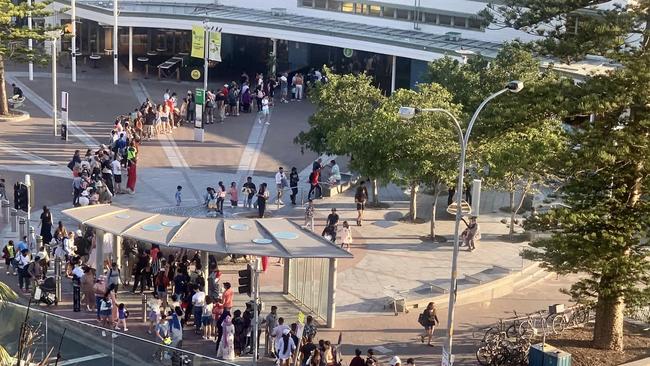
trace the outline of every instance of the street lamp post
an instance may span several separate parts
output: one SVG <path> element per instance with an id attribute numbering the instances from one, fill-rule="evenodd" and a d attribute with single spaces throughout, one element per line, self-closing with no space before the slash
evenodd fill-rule
<path id="1" fill-rule="evenodd" d="M 114 79 L 114 85 L 118 85 L 118 28 L 118 17 L 119 13 L 118 4 L 118 0 L 113 0 L 113 21 L 114 19 L 112 39 L 113 37 L 113 65 L 114 71 L 113 69 Z"/>
<path id="2" fill-rule="evenodd" d="M 452 350 L 455 306 L 457 298 L 457 266 L 459 250 L 459 230 L 462 213 L 461 207 L 463 180 L 464 176 L 466 152 L 469 139 L 473 127 L 479 114 L 488 102 L 500 95 L 508 91 L 516 93 L 523 89 L 523 83 L 519 81 L 511 81 L 505 88 L 487 97 L 479 106 L 474 113 L 464 134 L 458 120 L 449 111 L 440 108 L 422 109 L 418 109 L 410 107 L 401 107 L 398 114 L 403 118 L 408 119 L 412 118 L 416 113 L 425 112 L 441 112 L 446 114 L 451 118 L 455 125 L 458 135 L 460 146 L 460 153 L 456 194 L 456 212 L 454 234 L 454 239 L 448 310 L 448 335 L 446 348 L 449 365 L 452 359 Z M 445 357 L 444 352 L 443 348 L 443 357 Z"/>
<path id="3" fill-rule="evenodd" d="M 77 78 L 76 67 L 76 12 L 76 0 L 71 0 L 71 19 L 72 17 L 71 26 L 71 30 L 72 34 L 71 41 L 71 63 L 72 83 L 76 83 Z"/>
<path id="4" fill-rule="evenodd" d="M 51 52 L 52 74 L 52 104 L 54 136 L 58 136 L 57 123 L 57 64 L 57 42 L 59 38 L 62 34 L 60 30 L 56 30 L 54 31 L 49 31 L 48 35 L 51 39 Z"/>

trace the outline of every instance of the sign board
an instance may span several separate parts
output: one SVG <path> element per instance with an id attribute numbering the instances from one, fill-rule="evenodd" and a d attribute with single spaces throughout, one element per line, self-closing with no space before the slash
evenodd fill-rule
<path id="1" fill-rule="evenodd" d="M 222 62 L 221 55 L 221 32 L 215 32 L 211 31 L 209 32 L 208 53 L 208 59 L 211 61 Z"/>
<path id="2" fill-rule="evenodd" d="M 193 69 L 190 74 L 191 78 L 194 80 L 199 80 L 201 77 L 201 71 L 197 69 Z"/>
<path id="3" fill-rule="evenodd" d="M 347 58 L 349 58 L 353 56 L 354 51 L 352 49 L 348 48 L 344 48 L 343 51 L 343 55 Z"/>
<path id="4" fill-rule="evenodd" d="M 191 57 L 200 58 L 204 58 L 205 54 L 205 31 L 203 27 L 199 25 L 193 25 L 192 30 Z"/>
<path id="5" fill-rule="evenodd" d="M 69 106 L 69 93 L 62 90 L 61 95 L 61 121 L 62 131 L 61 135 L 63 140 L 68 140 L 69 120 L 68 110 Z"/>
<path id="6" fill-rule="evenodd" d="M 197 88 L 195 91 L 195 101 L 196 105 L 204 105 L 205 101 L 205 90 L 200 88 Z"/>

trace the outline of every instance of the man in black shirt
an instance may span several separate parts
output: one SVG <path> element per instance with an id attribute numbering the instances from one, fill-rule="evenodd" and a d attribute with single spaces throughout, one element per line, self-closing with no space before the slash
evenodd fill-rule
<path id="1" fill-rule="evenodd" d="M 247 177 L 247 182 L 243 184 L 243 193 L 247 194 L 246 199 L 244 203 L 244 207 L 251 208 L 252 208 L 252 201 L 255 196 L 257 192 L 255 184 L 252 181 L 252 177 Z"/>
<path id="2" fill-rule="evenodd" d="M 301 356 L 301 365 L 307 365 L 307 362 L 312 354 L 317 348 L 317 346 L 313 343 L 313 339 L 310 335 L 307 339 L 306 343 L 300 348 Z"/>
<path id="3" fill-rule="evenodd" d="M 14 83 L 13 85 L 12 83 L 13 91 L 13 95 L 16 96 L 16 95 L 20 98 L 24 97 L 23 96 L 23 92 L 21 88 L 19 87 Z"/>

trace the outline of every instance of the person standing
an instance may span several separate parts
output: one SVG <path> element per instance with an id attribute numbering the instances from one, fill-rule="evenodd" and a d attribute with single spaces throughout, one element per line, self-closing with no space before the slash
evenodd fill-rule
<path id="1" fill-rule="evenodd" d="M 275 346 L 276 355 L 280 366 L 289 366 L 289 363 L 296 348 L 296 346 L 290 334 L 290 329 L 284 329 L 281 337 L 276 341 Z"/>
<path id="2" fill-rule="evenodd" d="M 418 319 L 419 323 L 424 327 L 425 332 L 420 337 L 422 343 L 424 343 L 425 338 L 428 338 L 428 346 L 433 346 L 431 342 L 433 334 L 435 327 L 439 323 L 434 302 L 430 302 L 427 306 L 425 310 L 421 313 Z"/>
<path id="3" fill-rule="evenodd" d="M 216 103 L 218 109 L 218 101 L 216 101 L 215 94 L 213 90 L 210 90 L 206 91 L 205 111 L 206 119 L 206 124 L 213 124 L 214 122 L 213 113 L 214 115 L 215 103 Z"/>
<path id="4" fill-rule="evenodd" d="M 218 344 L 217 358 L 230 361 L 234 360 L 235 356 L 234 347 L 234 343 L 235 329 L 230 315 L 225 317 L 225 318 L 222 324 L 222 332 L 220 332 L 220 341 Z"/>
<path id="5" fill-rule="evenodd" d="M 314 228 L 313 220 L 314 216 L 314 207 L 313 200 L 309 197 L 308 202 L 308 203 L 305 209 L 305 222 L 303 227 L 306 228 L 310 228 L 313 232 Z"/>
<path id="6" fill-rule="evenodd" d="M 229 187 L 228 193 L 230 198 L 231 208 L 236 208 L 238 205 L 238 191 L 237 187 L 236 182 L 231 182 L 230 189 Z"/>
<path id="7" fill-rule="evenodd" d="M 28 272 L 28 268 L 31 261 L 28 249 L 22 249 L 17 255 L 15 259 L 18 272 L 19 288 L 25 293 L 29 292 L 30 282 L 30 276 Z"/>
<path id="8" fill-rule="evenodd" d="M 9 240 L 3 249 L 3 258 L 5 259 L 6 271 L 7 276 L 11 273 L 15 276 L 17 273 L 14 263 L 17 251 L 15 246 L 13 240 Z"/>
<path id="9" fill-rule="evenodd" d="M 266 203 L 269 197 L 269 193 L 267 189 L 267 185 L 266 183 L 262 183 L 259 190 L 257 194 L 258 199 L 257 201 L 259 218 L 263 218 L 265 213 Z"/>
<path id="10" fill-rule="evenodd" d="M 222 181 L 219 181 L 218 183 L 217 202 L 217 211 L 221 214 L 223 215 L 223 204 L 225 200 L 226 194 L 227 194 L 226 189 Z"/>
<path id="11" fill-rule="evenodd" d="M 205 305 L 205 294 L 201 285 L 196 286 L 196 291 L 192 297 L 191 302 L 192 302 L 194 319 L 195 331 L 199 335 L 202 328 L 202 322 L 203 308 Z"/>
<path id="12" fill-rule="evenodd" d="M 229 282 L 225 282 L 224 285 L 224 292 L 222 296 L 224 313 L 225 312 L 230 312 L 233 306 L 234 296 L 234 292 Z"/>
<path id="13" fill-rule="evenodd" d="M 177 190 L 175 193 L 176 206 L 180 206 L 181 204 L 182 198 L 181 194 L 182 188 L 183 187 L 179 185 L 177 186 Z"/>
<path id="14" fill-rule="evenodd" d="M 283 73 L 280 78 L 281 101 L 281 103 L 288 103 L 287 94 L 288 96 L 288 82 L 287 73 Z"/>
<path id="15" fill-rule="evenodd" d="M 287 179 L 283 169 L 283 167 L 279 167 L 278 171 L 275 176 L 275 181 L 276 185 L 277 193 L 276 203 L 283 205 L 284 204 L 282 200 L 281 199 L 283 195 L 283 191 L 286 186 L 287 186 Z"/>
<path id="16" fill-rule="evenodd" d="M 468 251 L 472 251 L 476 249 L 476 243 L 481 237 L 479 226 L 477 222 L 477 217 L 473 215 L 470 219 L 469 225 L 463 218 L 463 222 L 468 226 L 461 234 L 461 238 L 463 245 L 468 246 Z"/>
<path id="17" fill-rule="evenodd" d="M 341 236 L 341 248 L 344 249 L 347 247 L 348 251 L 350 248 L 350 244 L 352 243 L 352 239 L 351 230 L 347 221 L 344 221 L 342 225 Z"/>
<path id="18" fill-rule="evenodd" d="M 275 327 L 277 327 L 278 323 L 277 310 L 277 306 L 273 305 L 271 308 L 270 313 L 265 317 L 264 322 L 266 334 L 265 339 L 265 356 L 269 356 L 272 349 L 272 345 L 275 343 L 272 337 L 272 332 Z"/>
<path id="19" fill-rule="evenodd" d="M 252 177 L 247 177 L 247 181 L 243 185 L 242 191 L 245 195 L 245 199 L 244 206 L 246 208 L 252 208 L 252 202 L 257 192 L 255 184 L 252 181 Z"/>
<path id="20" fill-rule="evenodd" d="M 352 358 L 349 364 L 349 366 L 366 366 L 366 364 L 364 360 L 361 356 L 362 352 L 359 348 L 355 349 L 355 357 Z"/>
<path id="21" fill-rule="evenodd" d="M 43 211 L 40 217 L 41 222 L 40 225 L 41 226 L 40 235 L 42 237 L 43 243 L 48 244 L 52 241 L 53 236 L 52 235 L 52 231 L 53 221 L 51 212 L 47 206 L 43 206 Z"/>
<path id="22" fill-rule="evenodd" d="M 361 181 L 361 182 L 357 188 L 355 194 L 355 201 L 357 213 L 358 214 L 357 219 L 357 226 L 362 226 L 362 221 L 366 203 L 368 198 L 368 192 L 365 186 L 365 181 Z"/>
<path id="23" fill-rule="evenodd" d="M 129 161 L 128 166 L 127 172 L 128 176 L 127 183 L 127 190 L 130 194 L 134 194 L 135 192 L 135 187 L 137 179 L 137 163 L 136 159 L 134 159 Z"/>
<path id="24" fill-rule="evenodd" d="M 298 191 L 298 187 L 299 177 L 296 167 L 292 167 L 291 172 L 289 176 L 289 188 L 290 186 L 292 192 L 290 196 L 291 201 L 292 205 L 296 205 L 296 199 Z"/>

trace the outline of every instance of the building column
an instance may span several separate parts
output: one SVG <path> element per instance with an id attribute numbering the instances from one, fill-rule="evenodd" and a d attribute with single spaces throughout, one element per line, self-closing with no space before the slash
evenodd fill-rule
<path id="1" fill-rule="evenodd" d="M 122 260 L 122 237 L 117 235 L 113 235 L 113 256 L 114 260 L 113 260 L 117 265 L 117 266 L 121 271 L 123 261 Z"/>
<path id="2" fill-rule="evenodd" d="M 201 256 L 202 272 L 204 279 L 204 291 L 207 292 L 208 288 L 209 265 L 209 260 L 208 256 L 209 252 L 205 251 L 201 251 Z"/>
<path id="3" fill-rule="evenodd" d="M 128 48 L 129 56 L 128 67 L 128 71 L 131 72 L 133 71 L 133 27 L 129 27 L 128 36 Z"/>
<path id="4" fill-rule="evenodd" d="M 283 294 L 287 295 L 288 293 L 289 295 L 289 290 L 290 272 L 291 260 L 290 258 L 286 258 L 284 259 L 283 276 Z"/>
<path id="5" fill-rule="evenodd" d="M 113 15 L 114 19 L 113 32 L 113 56 L 114 78 L 114 85 L 118 85 L 118 34 L 119 30 L 118 25 L 118 0 L 113 0 Z"/>
<path id="6" fill-rule="evenodd" d="M 96 275 L 99 276 L 103 274 L 103 268 L 104 256 L 103 249 L 104 231 L 95 228 L 95 242 L 96 260 L 95 265 L 96 271 Z"/>
<path id="7" fill-rule="evenodd" d="M 329 261 L 329 270 L 328 293 L 327 322 L 326 327 L 329 328 L 334 328 L 335 326 L 336 305 L 337 267 L 337 259 L 332 257 Z"/>
<path id="8" fill-rule="evenodd" d="M 273 61 L 272 68 L 271 72 L 273 76 L 275 76 L 277 71 L 277 39 L 272 39 L 272 53 Z"/>
<path id="9" fill-rule="evenodd" d="M 396 56 L 393 55 L 392 58 L 392 63 L 391 82 L 391 94 L 395 91 L 396 75 Z"/>

